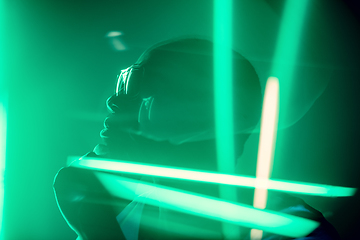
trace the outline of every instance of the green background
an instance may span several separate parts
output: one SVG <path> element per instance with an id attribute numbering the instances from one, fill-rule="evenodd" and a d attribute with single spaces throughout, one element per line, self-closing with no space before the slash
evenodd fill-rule
<path id="1" fill-rule="evenodd" d="M 3 0 L 5 12 L 5 78 L 8 88 L 8 120 L 7 153 L 5 177 L 5 196 L 3 233 L 6 240 L 49 239 L 75 239 L 75 234 L 66 224 L 57 207 L 52 188 L 53 179 L 57 171 L 66 164 L 67 155 L 84 155 L 101 141 L 99 134 L 107 113 L 105 101 L 113 92 L 116 76 L 120 70 L 131 65 L 144 50 L 157 42 L 170 38 L 188 35 L 196 35 L 211 38 L 213 29 L 213 1 L 204 0 L 160 1 L 78 1 Z M 353 187 L 360 187 L 358 155 L 360 129 L 358 100 L 360 75 L 358 68 L 360 32 L 357 1 L 334 1 L 310 1 L 306 15 L 295 67 L 292 100 L 295 106 L 288 123 L 280 123 L 284 128 L 279 130 L 274 162 L 273 178 Z M 252 62 L 259 75 L 263 87 L 270 72 L 283 11 L 284 1 L 268 0 L 245 1 L 234 1 L 233 24 L 233 46 Z M 349 239 L 359 235 L 358 230 L 360 209 L 358 193 L 355 197 L 334 199 L 317 197 L 303 197 L 309 204 L 323 212 L 344 238 Z M 238 162 L 237 173 L 255 175 L 258 133 L 253 133 L 245 146 L 245 152 Z M 109 31 L 122 31 L 122 35 L 115 38 L 105 37 Z M 116 50 L 113 41 L 122 41 L 126 50 Z M 247 191 L 242 198 L 250 198 Z"/>

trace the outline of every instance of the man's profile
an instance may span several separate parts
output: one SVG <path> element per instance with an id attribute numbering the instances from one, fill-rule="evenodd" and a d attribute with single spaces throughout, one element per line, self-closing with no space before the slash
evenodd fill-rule
<path id="1" fill-rule="evenodd" d="M 133 65 L 121 71 L 114 95 L 108 99 L 107 105 L 111 113 L 105 120 L 105 128 L 101 133 L 104 143 L 99 145 L 84 157 L 96 157 L 203 170 L 216 171 L 216 151 L 214 122 L 213 43 L 207 40 L 195 38 L 183 38 L 160 43 L 145 51 Z M 120 199 L 108 192 L 92 171 L 69 167 L 60 170 L 55 180 L 54 186 L 59 207 L 68 223 L 78 235 L 80 239 L 124 239 L 128 240 L 147 239 L 222 239 L 221 222 L 171 210 L 158 206 L 151 206 L 135 197 L 131 199 Z M 260 116 L 262 99 L 259 78 L 251 63 L 239 53 L 233 51 L 234 84 L 233 88 L 234 104 L 234 137 L 236 148 L 236 156 L 240 157 L 245 143 L 252 130 L 258 123 Z M 269 203 L 269 207 L 275 210 L 316 220 L 323 224 L 305 239 L 338 239 L 337 233 L 318 211 L 312 208 L 300 199 L 280 194 L 274 197 L 274 201 Z M 122 176 L 142 181 L 180 189 L 219 198 L 218 186 L 198 183 L 186 183 L 152 177 L 142 177 L 123 174 Z M 262 239 L 286 239 L 279 236 L 268 234 Z"/>

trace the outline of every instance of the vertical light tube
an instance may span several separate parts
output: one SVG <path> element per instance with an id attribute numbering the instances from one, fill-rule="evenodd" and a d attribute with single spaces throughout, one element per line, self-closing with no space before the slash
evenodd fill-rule
<path id="1" fill-rule="evenodd" d="M 0 0 L 0 239 L 4 239 L 3 222 L 3 217 L 4 195 L 4 173 L 5 169 L 6 141 L 6 134 L 7 118 L 6 114 L 7 98 L 7 94 L 5 80 L 5 47 L 5 25 L 4 21 L 5 17 L 5 4 L 4 0 Z"/>
<path id="2" fill-rule="evenodd" d="M 279 97 L 279 83 L 278 79 L 274 77 L 270 77 L 267 82 L 265 92 L 262 112 L 261 123 L 261 128 L 257 161 L 256 178 L 260 180 L 268 180 L 271 174 L 276 140 L 278 121 Z M 262 189 L 256 188 L 254 198 L 254 207 L 262 209 L 266 208 L 267 189 Z"/>
<path id="3" fill-rule="evenodd" d="M 292 88 L 292 78 L 293 76 L 295 63 L 301 37 L 301 32 L 308 3 L 308 0 L 287 0 L 285 7 L 283 16 L 280 27 L 271 71 L 271 76 L 278 77 L 282 89 L 280 106 L 281 106 L 280 116 L 281 122 L 289 109 L 289 98 L 293 89 Z"/>
<path id="4" fill-rule="evenodd" d="M 305 11 L 309 0 L 287 0 L 286 3 L 283 16 L 280 27 L 275 53 L 273 60 L 273 65 L 271 71 L 271 75 L 279 79 L 282 90 L 282 98 L 280 103 L 279 103 L 282 109 L 281 112 L 285 114 L 288 108 L 288 101 L 291 91 L 291 84 L 294 67 L 299 44 L 301 31 L 304 20 Z M 255 190 L 254 199 L 254 207 L 255 205 L 266 208 L 267 196 L 267 191 Z M 267 163 L 263 166 L 258 162 L 257 167 L 257 174 L 261 175 L 266 172 L 268 172 L 268 179 L 271 175 L 272 165 L 272 158 L 269 163 Z M 251 239 L 261 239 L 262 235 L 262 231 L 254 230 L 251 231 Z M 261 150 L 261 146 L 259 146 L 259 150 L 258 161 Z M 273 142 L 273 150 L 275 146 L 275 142 Z M 256 200 L 262 198 L 266 200 Z M 281 113 L 280 117 L 284 115 Z M 262 193 L 263 197 L 260 197 Z"/>
<path id="5" fill-rule="evenodd" d="M 274 77 L 270 77 L 267 81 L 264 98 L 261 121 L 261 128 L 257 161 L 256 178 L 262 180 L 268 180 L 272 169 L 272 165 L 274 154 L 276 139 L 278 120 L 279 98 L 279 83 L 278 79 Z M 261 189 L 255 188 L 254 207 L 263 209 L 266 207 L 267 189 Z"/>
<path id="6" fill-rule="evenodd" d="M 261 123 L 259 145 L 257 161 L 256 177 L 258 180 L 266 182 L 270 177 L 271 173 L 275 147 L 278 122 L 279 100 L 279 83 L 278 79 L 274 77 L 270 77 L 267 81 L 264 96 L 262 113 L 261 118 Z M 255 188 L 253 206 L 257 208 L 263 209 L 266 207 L 267 197 L 267 188 Z M 251 234 L 251 239 L 261 239 L 262 235 L 262 231 L 258 230 L 252 229 Z"/>
<path id="7" fill-rule="evenodd" d="M 214 9 L 215 12 L 214 17 L 214 79 L 215 113 L 216 134 L 218 155 L 218 169 L 222 172 L 232 172 L 234 169 L 234 152 L 233 129 L 233 114 L 232 77 L 232 26 L 231 22 L 232 14 L 232 0 L 215 0 Z"/>
<path id="8" fill-rule="evenodd" d="M 232 87 L 233 87 L 232 78 L 232 0 L 214 0 L 214 75 L 215 119 L 216 135 L 217 155 L 218 171 L 224 173 L 233 173 L 235 166 L 234 141 L 233 136 L 233 104 Z M 233 201 L 237 201 L 236 190 L 233 186 L 220 186 L 220 197 L 227 200 Z M 226 239 L 238 238 L 240 234 L 238 228 L 228 224 L 223 224 L 223 233 Z M 227 209 L 223 209 L 223 211 L 227 211 Z"/>
<path id="9" fill-rule="evenodd" d="M 3 215 L 4 195 L 4 177 L 5 165 L 6 145 L 6 128 L 7 124 L 6 109 L 5 104 L 0 102 L 0 239 L 4 239 L 3 232 L 2 224 L 3 222 Z"/>

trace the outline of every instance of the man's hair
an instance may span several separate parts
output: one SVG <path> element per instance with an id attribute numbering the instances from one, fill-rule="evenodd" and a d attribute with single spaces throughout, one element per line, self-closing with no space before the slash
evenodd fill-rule
<path id="1" fill-rule="evenodd" d="M 159 43 L 145 51 L 140 57 L 135 64 L 126 70 L 126 79 L 122 76 L 123 90 L 126 86 L 126 91 L 116 94 L 108 100 L 107 104 L 112 113 L 110 118 L 106 120 L 105 128 L 101 135 L 108 141 L 117 139 L 125 133 L 156 141 L 167 141 L 173 144 L 177 144 L 214 139 L 214 108 L 213 43 L 208 40 L 197 38 L 182 38 Z M 259 121 L 261 106 L 261 93 L 259 79 L 251 63 L 238 52 L 233 51 L 233 60 L 234 134 L 250 133 Z"/>

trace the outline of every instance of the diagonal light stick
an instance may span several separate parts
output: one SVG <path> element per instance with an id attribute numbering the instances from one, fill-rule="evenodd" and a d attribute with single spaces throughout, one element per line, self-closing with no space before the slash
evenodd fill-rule
<path id="1" fill-rule="evenodd" d="M 301 31 L 304 20 L 305 12 L 308 0 L 287 0 L 286 2 L 281 24 L 271 71 L 271 75 L 281 79 L 282 93 L 282 98 L 281 103 L 282 109 L 286 111 L 290 107 L 288 102 L 290 91 L 294 66 L 299 44 Z M 275 130 L 273 140 L 269 136 L 268 142 L 260 139 L 258 154 L 257 172 L 257 176 L 264 178 L 270 177 L 272 163 L 272 159 L 274 154 L 273 151 L 268 153 L 268 149 L 274 149 L 276 136 L 276 132 Z M 254 196 L 254 206 L 258 206 L 259 208 L 263 208 L 266 206 L 267 196 L 267 190 L 256 190 Z M 251 232 L 251 239 L 261 239 L 262 233 L 253 229 Z M 261 126 L 261 131 L 265 131 L 271 134 L 272 130 L 268 129 L 264 129 L 273 126 Z M 273 121 L 273 119 L 268 119 L 268 117 L 262 116 L 262 121 Z M 263 149 L 260 145 L 262 140 L 263 142 L 262 146 L 268 145 L 267 149 Z M 263 109 L 263 113 L 268 110 Z M 273 109 L 273 111 L 278 111 L 278 109 Z M 264 154 L 260 153 L 264 150 Z"/>
<path id="2" fill-rule="evenodd" d="M 135 197 L 142 198 L 145 204 L 161 207 L 197 216 L 209 218 L 214 220 L 252 228 L 262 229 L 269 232 L 295 238 L 305 236 L 319 226 L 319 222 L 303 218 L 273 211 L 255 209 L 243 204 L 239 204 L 208 196 L 154 184 L 144 183 L 144 182 L 109 174 L 96 172 L 97 177 L 110 194 L 116 197 L 123 199 L 133 200 Z"/>
<path id="3" fill-rule="evenodd" d="M 256 178 L 262 180 L 267 183 L 271 173 L 272 165 L 274 154 L 278 121 L 279 101 L 279 83 L 278 79 L 274 77 L 270 77 L 267 81 L 264 96 L 262 112 L 261 118 L 260 135 L 258 153 L 256 173 Z M 253 206 L 256 208 L 263 209 L 266 207 L 267 199 L 267 188 L 255 188 Z M 251 233 L 251 239 L 261 239 L 263 232 L 252 228 Z"/>
<path id="4" fill-rule="evenodd" d="M 274 77 L 270 77 L 267 82 L 265 90 L 261 120 L 261 127 L 258 152 L 256 175 L 256 178 L 259 179 L 265 180 L 264 182 L 270 178 L 270 174 L 271 172 L 275 146 L 277 130 L 278 121 L 279 101 L 279 83 L 278 79 Z M 266 207 L 267 195 L 267 188 L 255 188 L 254 199 L 253 206 L 257 208 L 263 209 Z"/>

